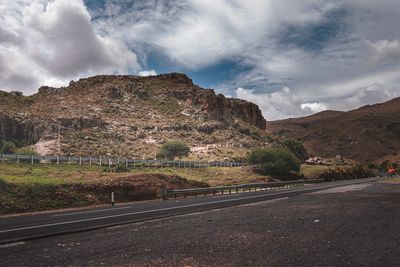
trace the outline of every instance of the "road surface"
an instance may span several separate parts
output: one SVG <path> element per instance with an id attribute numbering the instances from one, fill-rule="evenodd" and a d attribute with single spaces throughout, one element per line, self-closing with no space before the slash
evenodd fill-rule
<path id="1" fill-rule="evenodd" d="M 163 201 L 159 200 L 125 205 L 121 205 L 92 209 L 87 209 L 62 211 L 47 213 L 42 213 L 14 216 L 0 217 L 0 244 L 26 240 L 60 234 L 77 232 L 133 222 L 143 221 L 150 219 L 159 218 L 212 209 L 267 200 L 277 198 L 288 197 L 335 187 L 343 185 L 370 182 L 370 178 L 347 181 L 342 181 L 331 183 L 315 184 L 303 188 L 291 189 L 278 189 L 227 195 L 222 195 L 211 197 L 192 197 L 183 199 Z"/>

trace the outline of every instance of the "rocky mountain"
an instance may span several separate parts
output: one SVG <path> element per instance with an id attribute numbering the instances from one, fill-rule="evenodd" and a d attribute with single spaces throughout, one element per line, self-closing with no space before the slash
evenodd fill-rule
<path id="1" fill-rule="evenodd" d="M 286 136 L 303 140 L 308 153 L 316 156 L 329 157 L 334 157 L 341 154 L 344 157 L 362 161 L 366 161 L 373 160 L 382 161 L 387 159 L 392 160 L 399 160 L 400 140 L 400 97 L 393 100 L 379 104 L 365 106 L 358 109 L 346 112 L 332 111 L 326 111 L 307 117 L 269 122 L 266 128 L 271 132 L 281 136 Z"/>
<path id="2" fill-rule="evenodd" d="M 193 84 L 191 79 L 184 74 L 174 73 L 147 77 L 131 76 L 96 76 L 69 82 L 69 86 L 60 88 L 42 87 L 33 96 L 23 96 L 15 92 L 9 93 L 0 91 L 0 138 L 14 141 L 20 146 L 29 146 L 41 154 L 74 155 L 108 155 L 124 157 L 154 158 L 161 144 L 170 139 L 182 140 L 191 146 L 191 159 L 232 159 L 244 156 L 250 147 L 270 145 L 272 138 L 265 130 L 266 122 L 257 106 L 244 100 L 228 98 L 209 89 L 203 89 Z"/>

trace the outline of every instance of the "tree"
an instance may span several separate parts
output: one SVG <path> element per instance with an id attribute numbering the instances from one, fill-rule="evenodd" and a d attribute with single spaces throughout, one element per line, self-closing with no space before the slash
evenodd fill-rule
<path id="1" fill-rule="evenodd" d="M 308 156 L 303 144 L 300 140 L 292 139 L 293 138 L 289 138 L 285 140 L 283 142 L 288 149 L 299 159 L 304 161 L 305 160 L 309 157 Z"/>
<path id="2" fill-rule="evenodd" d="M 16 151 L 17 147 L 16 146 L 13 142 L 9 141 L 4 141 L 1 147 L 0 152 L 0 153 L 7 154 L 12 154 Z"/>
<path id="3" fill-rule="evenodd" d="M 294 172 L 298 172 L 300 168 L 300 163 L 298 159 L 285 149 L 281 148 L 258 148 L 251 151 L 248 157 L 249 163 L 256 165 L 264 174 L 268 175 L 286 177 L 291 176 Z"/>
<path id="4" fill-rule="evenodd" d="M 157 157 L 162 158 L 166 158 L 170 160 L 174 160 L 177 157 L 189 156 L 190 149 L 188 145 L 180 141 L 175 140 L 171 140 L 166 142 L 165 142 L 162 146 L 158 154 L 157 153 Z"/>

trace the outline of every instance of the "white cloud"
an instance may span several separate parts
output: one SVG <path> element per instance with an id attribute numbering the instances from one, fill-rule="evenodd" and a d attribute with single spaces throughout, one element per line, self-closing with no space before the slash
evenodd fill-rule
<path id="1" fill-rule="evenodd" d="M 308 110 L 305 110 L 301 108 L 302 103 L 302 99 L 298 96 L 293 93 L 289 88 L 285 87 L 281 91 L 277 91 L 272 93 L 264 94 L 256 94 L 251 90 L 247 90 L 239 87 L 236 91 L 236 97 L 252 102 L 258 105 L 262 111 L 264 117 L 268 120 L 274 120 L 281 119 L 289 117 L 295 117 L 301 115 L 306 115 L 312 113 Z"/>
<path id="2" fill-rule="evenodd" d="M 156 71 L 154 70 L 144 70 L 139 72 L 138 71 L 138 76 L 146 77 L 147 76 L 153 76 L 157 75 Z"/>
<path id="3" fill-rule="evenodd" d="M 141 13 L 134 9 L 122 10 L 115 3 L 107 5 L 110 15 L 110 19 L 97 23 L 99 27 L 111 34 L 115 31 L 115 25 L 127 40 L 131 43 L 143 42 L 157 48 L 164 53 L 174 62 L 189 69 L 197 69 L 214 64 L 222 60 L 235 58 L 244 59 L 249 55 L 253 55 L 266 45 L 273 45 L 269 40 L 273 35 L 278 33 L 285 24 L 296 24 L 301 25 L 318 21 L 326 11 L 330 9 L 331 5 L 322 0 L 284 1 L 264 0 L 242 1 L 210 0 L 193 0 L 189 1 L 172 1 L 172 5 L 168 5 L 163 2 L 152 2 L 140 5 Z"/>
<path id="4" fill-rule="evenodd" d="M 2 62 L 0 76 L 0 88 L 18 89 L 28 93 L 34 92 L 39 85 L 56 85 L 65 84 L 66 81 L 83 76 L 106 73 L 127 73 L 131 69 L 139 69 L 136 56 L 122 41 L 99 35 L 94 29 L 91 22 L 89 13 L 81 0 L 58 0 L 53 2 L 43 1 L 11 1 L 0 5 L 0 10 L 5 11 L 5 15 L 0 18 L 1 29 L 0 34 L 0 58 Z"/>
<path id="5" fill-rule="evenodd" d="M 297 117 L 309 115 L 326 110 L 349 110 L 357 108 L 364 105 L 384 102 L 392 98 L 400 96 L 400 86 L 388 88 L 382 84 L 377 83 L 367 86 L 358 88 L 345 95 L 339 94 L 335 96 L 326 97 L 320 96 L 312 96 L 304 94 L 300 91 L 296 93 L 286 87 L 279 91 L 265 94 L 256 94 L 251 90 L 240 88 L 236 89 L 236 97 L 250 101 L 258 105 L 262 111 L 264 117 L 268 120 L 277 120 L 292 117 Z"/>
<path id="6" fill-rule="evenodd" d="M 300 1 L 288 0 L 277 1 L 271 0 L 211 0 L 131 1 L 106 0 L 104 6 L 87 10 L 81 0 L 36 0 L 0 1 L 0 84 L 0 88 L 21 89 L 30 92 L 42 84 L 57 85 L 64 84 L 71 79 L 101 73 L 137 73 L 141 75 L 155 75 L 154 66 L 146 66 L 149 55 L 169 60 L 174 70 L 195 71 L 225 61 L 233 61 L 246 69 L 230 80 L 219 84 L 217 91 L 249 100 L 260 105 L 266 118 L 273 119 L 306 115 L 326 109 L 340 109 L 347 110 L 362 105 L 386 100 L 400 94 L 400 38 L 399 18 L 400 0 L 339 0 L 304 0 Z M 284 41 L 288 29 L 293 29 L 294 36 L 299 36 L 301 40 L 289 42 Z M 318 48 L 313 49 L 312 44 L 331 34 Z M 306 32 L 319 25 L 323 25 L 314 32 Z M 340 31 L 336 33 L 329 33 L 331 29 Z M 144 68 L 141 72 L 137 60 Z M 328 17 L 333 14 L 338 17 Z"/>
<path id="7" fill-rule="evenodd" d="M 313 102 L 315 103 L 307 103 L 301 104 L 301 108 L 306 111 L 314 113 L 319 112 L 326 110 L 327 110 L 327 108 L 324 104 Z"/>

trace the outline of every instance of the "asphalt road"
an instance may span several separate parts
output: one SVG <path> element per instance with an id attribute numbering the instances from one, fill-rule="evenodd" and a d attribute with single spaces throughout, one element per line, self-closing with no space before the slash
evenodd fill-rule
<path id="1" fill-rule="evenodd" d="M 227 195 L 222 195 L 211 197 L 192 197 L 184 199 L 163 201 L 151 201 L 125 205 L 121 205 L 92 209 L 71 210 L 47 213 L 41 213 L 25 215 L 4 217 L 0 217 L 0 244 L 26 240 L 60 234 L 71 233 L 134 222 L 142 221 L 150 219 L 159 218 L 200 211 L 272 199 L 293 196 L 306 193 L 349 184 L 370 182 L 370 179 L 358 179 L 360 180 L 344 181 L 332 183 L 315 184 L 304 188 L 290 189 L 278 189 Z"/>
<path id="2" fill-rule="evenodd" d="M 386 184 L 376 182 L 333 188 L 328 190 L 219 209 L 205 211 L 149 221 L 110 227 L 93 231 L 44 238 L 23 242 L 0 245 L 0 266 L 236 266 L 400 266 L 400 215 L 400 185 Z"/>

